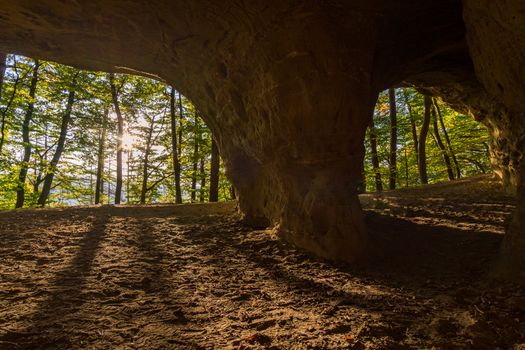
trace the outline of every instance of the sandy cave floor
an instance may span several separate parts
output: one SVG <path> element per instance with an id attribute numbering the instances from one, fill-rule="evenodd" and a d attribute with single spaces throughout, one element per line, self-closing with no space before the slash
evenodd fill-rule
<path id="1" fill-rule="evenodd" d="M 485 277 L 497 252 L 506 223 L 513 208 L 513 199 L 504 195 L 489 177 L 482 177 L 441 185 L 361 196 L 370 229 L 381 246 L 372 264 L 360 268 L 337 265 L 311 257 L 270 235 L 268 231 L 252 231 L 239 223 L 232 204 L 131 207 L 100 207 L 14 211 L 0 213 L 0 349 L 427 349 L 525 349 L 525 293 L 516 286 L 487 281 Z"/>

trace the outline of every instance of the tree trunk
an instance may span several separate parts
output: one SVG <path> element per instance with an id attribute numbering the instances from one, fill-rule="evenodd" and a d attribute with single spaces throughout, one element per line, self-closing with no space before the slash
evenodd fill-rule
<path id="1" fill-rule="evenodd" d="M 146 200 L 147 187 L 148 179 L 148 174 L 149 168 L 148 170 L 149 157 L 149 153 L 147 150 L 143 161 L 143 168 L 142 183 L 140 201 L 141 204 L 145 204 Z"/>
<path id="2" fill-rule="evenodd" d="M 194 202 L 196 201 L 196 192 L 197 176 L 199 157 L 199 147 L 200 139 L 199 122 L 199 117 L 196 113 L 195 117 L 194 134 L 194 142 L 193 163 L 193 167 L 191 189 L 191 201 Z"/>
<path id="3" fill-rule="evenodd" d="M 110 204 L 111 200 L 111 182 L 112 170 L 112 166 L 111 157 L 108 162 L 108 170 L 107 172 L 109 175 L 107 183 L 107 196 L 108 204 Z"/>
<path id="4" fill-rule="evenodd" d="M 370 122 L 369 131 L 369 135 L 371 151 L 371 156 L 373 168 L 375 176 L 375 186 L 377 192 L 383 191 L 383 186 L 381 176 L 378 156 L 377 149 L 377 131 L 375 128 L 373 118 Z"/>
<path id="5" fill-rule="evenodd" d="M 205 194 L 206 178 L 205 165 L 205 161 L 204 157 L 201 157 L 200 162 L 200 175 L 201 179 L 200 194 L 200 201 L 202 204 L 205 200 Z"/>
<path id="6" fill-rule="evenodd" d="M 179 92 L 178 96 L 179 112 L 180 116 L 179 120 L 178 141 L 178 153 L 179 157 L 182 157 L 182 149 L 183 137 L 182 139 L 183 133 L 183 124 L 184 114 L 182 100 L 182 96 Z"/>
<path id="7" fill-rule="evenodd" d="M 97 165 L 97 170 L 95 196 L 95 204 L 100 204 L 101 198 L 101 193 L 103 193 L 103 178 L 104 166 L 105 150 L 107 127 L 107 122 L 109 113 L 109 109 L 106 108 L 103 117 L 101 135 L 100 133 L 98 152 L 97 156 L 98 160 Z"/>
<path id="8" fill-rule="evenodd" d="M 38 194 L 40 190 L 40 185 L 42 182 L 43 181 L 42 176 L 42 172 L 40 171 L 37 172 L 35 168 L 35 181 L 33 185 L 33 192 L 34 194 Z M 46 164 L 45 162 L 44 164 Z"/>
<path id="9" fill-rule="evenodd" d="M 178 154 L 180 159 L 182 159 L 183 152 L 182 154 L 183 139 L 184 113 L 184 112 L 182 100 L 182 96 L 179 92 L 178 94 L 179 114 L 179 119 L 178 140 Z M 181 197 L 183 196 L 182 183 L 181 185 Z M 182 175 L 182 165 L 181 167 L 181 177 Z M 182 204 L 182 199 L 181 202 Z"/>
<path id="10" fill-rule="evenodd" d="M 434 104 L 444 136 L 448 147 L 448 151 L 449 151 L 455 166 L 456 172 L 456 178 L 461 178 L 461 171 L 458 160 L 452 147 L 449 135 L 445 126 L 441 111 L 439 107 L 439 105 L 436 99 L 434 99 Z"/>
<path id="11" fill-rule="evenodd" d="M 405 168 L 405 172 L 406 186 L 404 187 L 409 187 L 409 167 L 408 160 L 407 151 L 406 147 L 404 151 Z"/>
<path id="12" fill-rule="evenodd" d="M 37 83 L 38 85 L 40 63 L 38 60 L 34 60 L 35 65 L 33 69 L 33 73 L 30 86 L 28 107 L 25 116 L 22 127 L 24 150 L 23 160 L 21 166 L 18 179 L 16 208 L 22 208 L 25 200 L 25 184 L 32 150 L 29 136 L 30 128 L 30 124 L 33 117 Z"/>
<path id="13" fill-rule="evenodd" d="M 411 126 L 411 130 L 414 147 L 416 158 L 416 163 L 417 165 L 419 160 L 418 158 L 419 144 L 418 139 L 416 122 L 414 116 L 413 112 L 412 107 L 409 102 L 409 100 L 405 89 L 403 89 L 403 95 L 408 111 Z"/>
<path id="14" fill-rule="evenodd" d="M 5 73 L 6 69 L 7 61 L 7 55 L 3 53 L 0 53 L 0 101 L 2 96 L 2 91 Z"/>
<path id="15" fill-rule="evenodd" d="M 198 159 L 199 145 L 198 140 L 195 140 L 194 146 L 193 165 L 192 172 L 191 193 L 191 201 L 194 202 L 196 201 L 196 189 L 197 179 L 198 163 Z"/>
<path id="16" fill-rule="evenodd" d="M 393 191 L 396 187 L 397 171 L 397 119 L 396 96 L 396 92 L 394 88 L 390 88 L 389 91 L 390 117 L 391 134 L 390 135 L 390 155 L 389 178 L 389 189 Z"/>
<path id="17" fill-rule="evenodd" d="M 116 178 L 115 199 L 115 204 L 120 204 L 121 202 L 122 187 L 123 181 L 122 163 L 123 155 L 123 144 L 124 122 L 121 112 L 118 97 L 118 92 L 115 83 L 115 77 L 113 73 L 110 73 L 109 77 L 110 77 L 111 90 L 114 107 L 117 118 L 118 131 L 117 134 L 117 157 L 116 172 L 117 180 Z"/>
<path id="18" fill-rule="evenodd" d="M 143 163 L 143 169 L 142 184 L 140 200 L 141 205 L 146 203 L 146 195 L 148 191 L 149 169 L 149 160 L 151 149 L 152 140 L 155 118 L 152 118 L 148 132 Z"/>
<path id="19" fill-rule="evenodd" d="M 57 147 L 45 175 L 43 187 L 38 200 L 38 206 L 44 207 L 48 199 L 51 188 L 52 182 L 59 162 L 62 154 L 64 150 L 67 134 L 69 123 L 71 119 L 72 109 L 75 99 L 75 92 L 74 87 L 76 76 L 73 80 L 72 88 L 69 92 L 68 99 L 65 111 L 62 118 L 61 127 Z"/>
<path id="20" fill-rule="evenodd" d="M 172 86 L 171 91 L 170 102 L 171 124 L 171 133 L 172 155 L 174 171 L 175 192 L 176 202 L 178 204 L 182 203 L 181 180 L 180 166 L 178 144 L 176 121 L 175 93 L 175 90 Z M 181 118 L 182 116 L 182 109 L 181 111 Z"/>
<path id="21" fill-rule="evenodd" d="M 90 181 L 90 200 L 89 204 L 92 205 L 94 204 L 94 200 L 93 193 L 91 191 L 93 188 L 93 164 L 94 163 L 90 162 L 90 171 L 89 169 Z"/>
<path id="22" fill-rule="evenodd" d="M 38 194 L 40 190 L 40 184 L 45 180 L 42 178 L 43 172 L 45 176 L 45 169 L 43 169 L 42 162 L 39 167 L 38 171 L 37 172 L 37 167 L 35 165 L 35 180 L 33 188 L 33 192 L 34 194 Z M 48 143 L 49 138 L 48 133 L 49 135 L 48 128 L 48 123 L 47 119 L 44 123 L 44 149 L 43 164 L 47 166 L 48 162 L 48 158 L 49 142 Z M 38 147 L 38 137 L 36 140 L 36 147 Z"/>
<path id="23" fill-rule="evenodd" d="M 219 151 L 216 143 L 212 138 L 211 159 L 210 182 L 210 187 L 209 202 L 218 202 L 219 196 L 219 182 L 220 160 Z"/>
<path id="24" fill-rule="evenodd" d="M 428 184 L 428 179 L 426 159 L 426 141 L 429 129 L 431 118 L 431 98 L 425 95 L 424 100 L 424 117 L 422 126 L 420 132 L 419 142 L 418 157 L 418 166 L 420 178 L 422 184 Z"/>
<path id="25" fill-rule="evenodd" d="M 21 79 L 16 66 L 16 56 L 14 59 L 14 64 L 16 77 L 13 85 L 13 89 L 11 95 L 4 108 L 1 112 L 2 116 L 0 130 L 0 155 L 2 154 L 3 148 L 5 141 L 5 128 L 7 123 L 6 118 L 7 120 L 7 114 L 17 95 L 18 87 Z M 2 80 L 1 84 L 3 87 L 3 81 L 5 74 L 5 69 L 1 75 Z M 0 65 L 3 63 L 0 61 Z M 0 98 L 1 96 L 1 91 L 0 92 Z M 5 63 L 4 66 L 5 68 Z M 1 86 L 0 89 L 1 90 Z"/>
<path id="26" fill-rule="evenodd" d="M 437 122 L 437 118 L 435 110 L 433 110 L 432 113 L 433 118 L 432 118 L 435 140 L 438 147 L 441 151 L 447 170 L 447 173 L 449 180 L 454 180 L 454 172 L 453 172 L 451 163 L 450 158 L 447 152 L 447 150 L 443 142 L 439 133 L 439 130 Z"/>

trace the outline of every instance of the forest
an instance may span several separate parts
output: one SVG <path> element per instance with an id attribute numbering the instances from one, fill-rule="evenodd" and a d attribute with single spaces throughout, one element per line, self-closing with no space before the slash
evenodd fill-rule
<path id="1" fill-rule="evenodd" d="M 62 65 L 9 54 L 4 61 L 1 108 L 0 171 L 0 209 L 42 206 L 63 206 L 120 203 L 174 203 L 231 200 L 233 193 L 225 177 L 216 146 L 198 111 L 192 103 L 173 88 L 154 80 L 130 75 L 87 72 Z"/>
<path id="2" fill-rule="evenodd" d="M 16 55 L 2 57 L 0 101 L 0 209 L 51 206 L 68 206 L 121 203 L 136 204 L 228 201 L 235 198 L 235 192 L 225 175 L 225 171 L 211 133 L 203 121 L 200 111 L 174 88 L 158 81 L 133 75 L 90 72 L 63 65 Z M 391 88 L 380 95 L 365 141 L 366 156 L 361 191 L 378 191 L 435 183 L 490 172 L 488 130 L 469 116 L 456 112 L 437 99 L 426 97 L 413 88 Z"/>
<path id="3" fill-rule="evenodd" d="M 472 117 L 455 111 L 438 99 L 426 96 L 411 88 L 392 88 L 380 94 L 371 124 L 368 129 L 365 144 L 366 153 L 364 171 L 364 180 L 367 191 L 377 191 L 437 183 L 492 172 L 489 157 L 489 134 L 486 128 Z"/>

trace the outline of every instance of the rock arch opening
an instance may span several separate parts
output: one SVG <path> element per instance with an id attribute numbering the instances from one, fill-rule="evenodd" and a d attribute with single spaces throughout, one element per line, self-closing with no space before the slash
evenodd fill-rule
<path id="1" fill-rule="evenodd" d="M 466 177 L 492 173 L 490 157 L 490 147 L 491 137 L 487 127 L 470 116 L 456 111 L 444 103 L 441 99 L 423 94 L 416 89 L 407 87 L 397 87 L 381 92 L 368 128 L 365 139 L 365 158 L 362 191 L 373 192 L 405 188 L 454 180 Z"/>
<path id="2" fill-rule="evenodd" d="M 450 108 L 441 99 L 427 95 L 413 88 L 397 87 L 381 92 L 365 138 L 365 159 L 360 199 L 365 215 L 368 231 L 377 247 L 376 254 L 378 263 L 396 266 L 387 268 L 406 270 L 428 269 L 434 276 L 453 273 L 467 269 L 479 270 L 481 261 L 497 258 L 498 248 L 515 206 L 515 201 L 512 195 L 507 194 L 491 168 L 490 144 L 491 140 L 489 129 L 478 120 Z"/>

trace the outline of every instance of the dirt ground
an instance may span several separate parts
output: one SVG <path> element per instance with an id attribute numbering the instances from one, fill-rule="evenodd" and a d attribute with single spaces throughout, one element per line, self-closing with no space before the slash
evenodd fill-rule
<path id="1" fill-rule="evenodd" d="M 500 191 L 497 183 L 484 176 L 441 185 L 362 196 L 369 226 L 379 248 L 369 266 L 358 268 L 335 264 L 311 257 L 272 236 L 268 231 L 252 231 L 239 223 L 232 204 L 131 207 L 99 207 L 0 212 L 0 349 L 498 349 L 525 349 L 525 294 L 518 286 L 493 282 L 487 278 L 514 201 Z"/>

